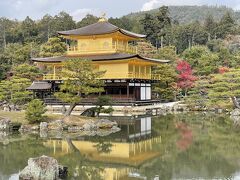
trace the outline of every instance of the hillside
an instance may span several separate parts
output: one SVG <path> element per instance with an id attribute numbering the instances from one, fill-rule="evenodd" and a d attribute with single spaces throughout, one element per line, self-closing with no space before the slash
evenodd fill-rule
<path id="1" fill-rule="evenodd" d="M 169 6 L 170 14 L 173 20 L 177 20 L 180 23 L 188 23 L 196 21 L 203 22 L 206 16 L 210 14 L 217 20 L 219 20 L 227 11 L 231 12 L 236 19 L 239 24 L 240 22 L 240 12 L 234 11 L 233 9 L 225 7 L 226 6 Z M 153 14 L 155 13 L 159 10 L 158 9 L 154 9 L 154 10 L 143 12 L 132 13 L 128 15 L 125 16 L 123 16 L 132 20 L 139 20 L 143 18 L 146 12 L 147 13 Z"/>

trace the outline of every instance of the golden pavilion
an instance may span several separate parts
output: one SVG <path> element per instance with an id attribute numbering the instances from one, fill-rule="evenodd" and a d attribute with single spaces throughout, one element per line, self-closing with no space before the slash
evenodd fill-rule
<path id="1" fill-rule="evenodd" d="M 76 45 L 68 45 L 66 55 L 60 57 L 38 58 L 32 58 L 32 61 L 36 63 L 40 67 L 47 67 L 48 71 L 43 77 L 41 81 L 35 82 L 27 89 L 34 91 L 35 96 L 48 100 L 45 102 L 51 103 L 52 94 L 59 90 L 59 86 L 63 81 L 63 77 L 61 77 L 60 73 L 63 66 L 63 62 L 70 58 L 74 58 L 89 59 L 98 70 L 106 72 L 102 79 L 105 83 L 104 88 L 106 92 L 102 93 L 111 96 L 114 102 L 123 103 L 137 103 L 152 102 L 152 84 L 158 80 L 160 75 L 152 74 L 152 68 L 160 63 L 168 63 L 168 60 L 162 60 L 143 57 L 137 53 L 137 41 L 142 41 L 146 36 L 141 34 L 137 34 L 120 28 L 108 22 L 106 18 L 101 18 L 98 22 L 81 28 L 67 31 L 61 31 L 57 33 L 62 37 Z M 86 99 L 82 101 L 87 101 Z"/>

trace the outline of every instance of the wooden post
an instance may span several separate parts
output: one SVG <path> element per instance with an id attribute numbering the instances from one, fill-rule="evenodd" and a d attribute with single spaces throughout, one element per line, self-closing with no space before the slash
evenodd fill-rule
<path id="1" fill-rule="evenodd" d="M 56 68 L 54 64 L 53 69 L 54 73 L 53 78 L 55 81 L 56 77 Z"/>
<path id="2" fill-rule="evenodd" d="M 56 141 L 54 140 L 53 142 L 54 154 L 55 156 L 56 152 Z"/>
<path id="3" fill-rule="evenodd" d="M 120 98 L 121 100 L 122 91 L 121 93 L 121 88 L 119 88 Z"/>
<path id="4" fill-rule="evenodd" d="M 129 100 L 129 85 L 127 83 L 127 97 Z"/>

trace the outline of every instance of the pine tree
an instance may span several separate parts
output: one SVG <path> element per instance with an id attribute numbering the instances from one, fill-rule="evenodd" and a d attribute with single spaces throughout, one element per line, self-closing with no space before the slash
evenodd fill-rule
<path id="1" fill-rule="evenodd" d="M 211 83 L 209 89 L 208 95 L 211 103 L 212 104 L 217 107 L 223 105 L 232 104 L 232 107 L 235 108 L 240 108 L 240 106 L 237 100 L 240 94 L 240 69 L 231 69 L 231 70 L 216 74 L 212 76 Z"/>
<path id="2" fill-rule="evenodd" d="M 210 41 L 210 40 L 215 38 L 215 32 L 217 24 L 214 19 L 212 15 L 208 15 L 205 20 L 204 23 L 204 29 L 208 34 L 208 41 Z"/>
<path id="3" fill-rule="evenodd" d="M 153 58 L 155 56 L 156 56 L 157 49 L 150 43 L 152 42 L 143 41 L 139 41 L 141 42 L 138 42 L 137 46 L 138 54 L 144 56 L 144 57 Z"/>
<path id="4" fill-rule="evenodd" d="M 40 55 L 42 57 L 48 57 L 59 56 L 63 55 L 66 51 L 67 50 L 66 48 L 66 44 L 62 42 L 61 42 L 60 38 L 54 37 L 55 38 L 51 38 L 48 40 L 49 41 L 45 43 L 41 46 L 41 50 Z"/>
<path id="5" fill-rule="evenodd" d="M 99 78 L 103 76 L 105 72 L 95 70 L 93 66 L 89 60 L 77 59 L 70 59 L 63 64 L 64 68 L 63 73 L 62 71 L 62 76 L 64 79 L 64 81 L 60 88 L 60 92 L 55 93 L 55 96 L 65 102 L 70 103 L 70 107 L 66 112 L 65 116 L 69 116 L 75 107 L 81 100 L 82 97 L 91 94 L 103 92 L 103 82 Z"/>
<path id="6" fill-rule="evenodd" d="M 231 12 L 227 12 L 221 19 L 218 25 L 217 30 L 217 37 L 220 38 L 224 39 L 227 35 L 234 34 L 235 32 L 235 21 L 231 14 L 229 13 Z"/>
<path id="7" fill-rule="evenodd" d="M 5 101 L 9 103 L 13 103 L 15 105 L 23 105 L 27 103 L 32 99 L 31 92 L 27 91 L 26 92 L 26 88 L 30 86 L 31 82 L 30 80 L 25 78 L 20 78 L 15 76 L 8 80 L 4 80 L 0 82 L 0 101 Z"/>
<path id="8" fill-rule="evenodd" d="M 156 94 L 157 93 L 159 99 L 167 99 L 169 100 L 176 99 L 175 95 L 176 95 L 174 86 L 177 78 L 177 75 L 173 66 L 171 65 L 173 64 L 161 64 L 159 65 L 153 69 L 153 74 L 160 75 L 158 80 L 155 84 L 154 82 L 153 90 Z"/>
<path id="9" fill-rule="evenodd" d="M 37 123 L 41 122 L 46 118 L 43 115 L 47 110 L 46 111 L 45 106 L 41 100 L 35 99 L 31 101 L 27 106 L 25 114 L 27 120 L 31 123 Z"/>

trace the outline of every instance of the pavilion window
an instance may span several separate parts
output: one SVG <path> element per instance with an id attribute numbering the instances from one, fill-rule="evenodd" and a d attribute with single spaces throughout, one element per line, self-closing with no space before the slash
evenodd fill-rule
<path id="1" fill-rule="evenodd" d="M 139 74 L 140 67 L 138 66 L 140 65 L 136 65 L 135 68 L 135 73 L 138 74 Z"/>
<path id="2" fill-rule="evenodd" d="M 133 70 L 133 65 L 131 63 L 129 66 L 129 73 L 133 73 L 134 69 Z"/>
<path id="3" fill-rule="evenodd" d="M 145 74 L 145 66 L 141 66 L 141 74 Z"/>
<path id="4" fill-rule="evenodd" d="M 146 68 L 146 74 L 151 74 L 151 68 L 152 67 L 148 66 Z"/>

